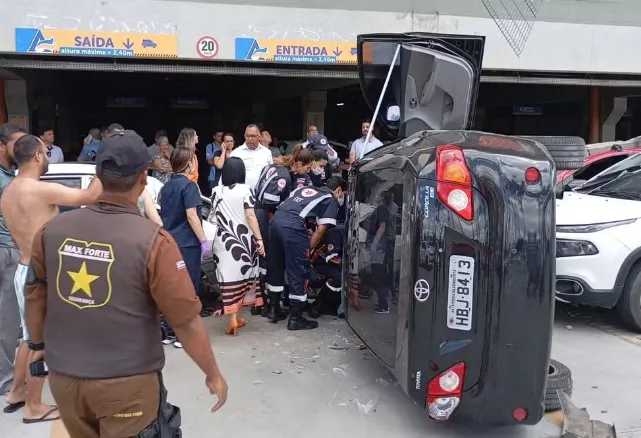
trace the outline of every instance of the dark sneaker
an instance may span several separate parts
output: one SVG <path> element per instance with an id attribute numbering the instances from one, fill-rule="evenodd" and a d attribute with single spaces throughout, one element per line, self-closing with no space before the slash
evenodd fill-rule
<path id="1" fill-rule="evenodd" d="M 310 317 L 314 319 L 318 319 L 322 314 L 321 310 L 317 307 L 311 306 L 310 307 L 307 312 Z"/>
<path id="2" fill-rule="evenodd" d="M 305 330 L 310 330 L 318 328 L 318 322 L 314 321 L 307 320 L 307 319 L 301 316 L 290 316 L 288 323 L 288 330 L 292 331 Z"/>
<path id="3" fill-rule="evenodd" d="M 387 308 L 383 308 L 379 306 L 377 306 L 374 308 L 374 312 L 378 314 L 389 314 L 390 312 L 389 307 Z"/>
<path id="4" fill-rule="evenodd" d="M 212 309 L 208 308 L 203 308 L 200 313 L 200 316 L 204 318 L 212 316 L 214 312 Z"/>

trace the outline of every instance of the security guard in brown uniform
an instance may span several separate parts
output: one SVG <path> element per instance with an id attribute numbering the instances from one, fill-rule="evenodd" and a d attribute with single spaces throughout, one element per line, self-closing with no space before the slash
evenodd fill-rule
<path id="1" fill-rule="evenodd" d="M 140 215 L 136 202 L 146 185 L 148 153 L 142 138 L 132 131 L 122 131 L 104 140 L 96 159 L 96 174 L 103 186 L 103 194 L 95 204 L 61 214 L 49 222 L 36 234 L 33 245 L 30 272 L 25 293 L 27 325 L 31 335 L 30 349 L 38 351 L 36 360 L 44 358 L 50 372 L 50 386 L 61 416 L 71 438 L 180 437 L 180 409 L 167 403 L 161 375 L 165 360 L 161 337 L 159 311 L 164 315 L 182 341 L 184 349 L 205 374 L 208 390 L 219 399 L 212 411 L 219 409 L 227 399 L 227 385 L 216 363 L 208 333 L 199 315 L 201 306 L 178 247 L 170 235 L 153 222 Z"/>

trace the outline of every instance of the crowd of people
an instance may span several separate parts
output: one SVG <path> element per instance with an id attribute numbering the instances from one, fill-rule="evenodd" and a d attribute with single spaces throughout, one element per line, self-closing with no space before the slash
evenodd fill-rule
<path id="1" fill-rule="evenodd" d="M 227 385 L 217 365 L 207 330 L 200 315 L 201 306 L 180 247 L 170 233 L 160 225 L 161 219 L 148 220 L 139 204 L 145 197 L 148 174 L 148 149 L 140 135 L 114 125 L 95 150 L 96 177 L 85 190 L 41 181 L 49 166 L 49 149 L 41 138 L 26 133 L 16 126 L 4 123 L 0 128 L 0 165 L 2 169 L 0 209 L 0 393 L 6 395 L 4 413 L 14 413 L 24 408 L 23 423 L 30 424 L 62 418 L 70 438 L 90 438 L 104 436 L 175 436 L 180 427 L 180 410 L 167 402 L 161 372 L 164 364 L 159 313 L 180 339 L 187 353 L 206 375 L 207 389 L 218 398 L 213 412 L 226 402 Z M 181 145 L 172 156 L 172 163 L 181 163 L 184 168 L 193 167 L 193 149 Z M 42 403 L 42 390 L 47 374 L 56 406 Z M 86 207 L 58 213 L 59 206 Z M 178 171 L 172 178 L 188 178 Z"/>
<path id="2" fill-rule="evenodd" d="M 172 424 L 177 408 L 167 403 L 161 375 L 165 355 L 151 344 L 172 344 L 185 350 L 207 376 L 207 388 L 219 398 L 214 411 L 225 403 L 227 386 L 219 370 L 201 317 L 200 290 L 201 260 L 213 257 L 225 315 L 229 318 L 226 333 L 235 335 L 247 322 L 241 314 L 245 306 L 275 323 L 288 318 L 288 330 L 311 330 L 319 325 L 302 314 L 317 318 L 323 313 L 340 314 L 341 262 L 346 181 L 332 173 L 340 161 L 337 153 L 314 125 L 309 126 L 307 139 L 288 154 L 273 146 L 269 133 L 254 124 L 246 126 L 243 143 L 235 148 L 233 135 L 216 132 L 204 155 L 211 170 L 207 177 L 211 209 L 206 220 L 215 230 L 208 238 L 202 223 L 203 196 L 199 187 L 198 136 L 192 128 L 183 128 L 172 147 L 165 132 L 159 131 L 153 145 L 147 146 L 139 135 L 118 124 L 90 131 L 78 161 L 96 164 L 96 176 L 85 190 L 40 181 L 55 156 L 52 132 L 45 131 L 36 137 L 9 123 L 0 126 L 0 394 L 6 394 L 5 414 L 24 409 L 23 422 L 32 423 L 62 418 L 72 438 L 101 436 L 101 430 L 117 429 L 129 437 L 150 429 L 180 427 Z M 41 399 L 45 373 L 36 364 L 44 364 L 45 341 L 52 390 L 57 406 L 44 404 Z M 158 196 L 159 215 L 145 187 L 149 171 L 164 184 Z M 312 307 L 306 301 L 309 281 L 322 289 Z M 87 406 L 88 396 L 112 402 Z M 59 214 L 59 206 L 84 207 Z M 126 407 L 119 390 L 132 395 Z M 159 406 L 155 413 L 147 408 L 155 403 Z"/>

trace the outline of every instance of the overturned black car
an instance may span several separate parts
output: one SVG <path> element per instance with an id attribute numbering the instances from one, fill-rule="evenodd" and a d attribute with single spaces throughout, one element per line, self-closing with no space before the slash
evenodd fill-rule
<path id="1" fill-rule="evenodd" d="M 352 329 L 397 378 L 402 388 L 433 420 L 462 419 L 495 424 L 535 424 L 542 418 L 549 361 L 554 307 L 555 233 L 554 162 L 541 144 L 524 139 L 471 131 L 483 53 L 484 37 L 416 34 L 359 35 L 358 46 L 361 87 L 373 111 L 382 110 L 381 122 L 400 139 L 361 157 L 350 170 L 346 229 L 347 240 L 343 260 L 343 293 L 347 300 L 346 317 Z M 389 217 L 385 227 L 377 228 L 377 212 L 383 204 Z M 372 240 L 386 238 L 383 253 L 372 251 Z M 388 267 L 385 279 L 380 274 L 380 265 Z"/>

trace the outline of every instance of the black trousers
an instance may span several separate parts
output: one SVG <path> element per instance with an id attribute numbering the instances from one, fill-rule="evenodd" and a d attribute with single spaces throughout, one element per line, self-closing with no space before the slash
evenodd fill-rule
<path id="1" fill-rule="evenodd" d="M 310 274 L 309 249 L 309 237 L 306 228 L 294 228 L 281 225 L 277 220 L 273 220 L 270 226 L 270 245 L 267 254 L 267 265 L 266 288 L 271 293 L 283 293 L 285 284 L 285 272 L 287 276 L 290 302 L 307 303 L 307 285 Z"/>
<path id="2" fill-rule="evenodd" d="M 266 254 L 268 251 L 269 235 L 270 223 L 270 212 L 265 209 L 257 206 L 254 210 L 259 226 Z M 267 267 L 267 261 L 265 257 L 259 256 L 259 267 L 261 275 L 266 275 Z"/>

